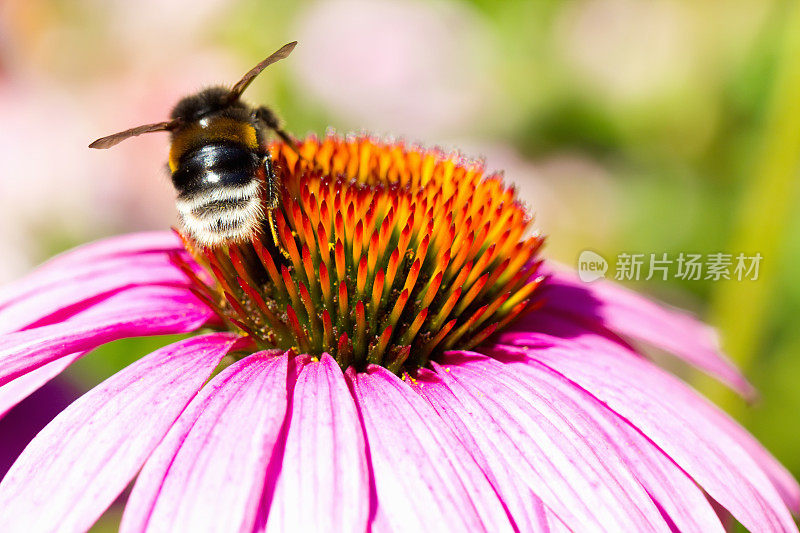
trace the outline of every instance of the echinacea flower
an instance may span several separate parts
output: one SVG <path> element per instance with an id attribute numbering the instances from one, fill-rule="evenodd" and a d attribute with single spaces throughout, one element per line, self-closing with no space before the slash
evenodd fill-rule
<path id="1" fill-rule="evenodd" d="M 748 396 L 753 391 L 733 365 L 718 351 L 713 331 L 682 312 L 665 309 L 606 281 L 584 284 L 540 258 L 541 235 L 525 236 L 531 218 L 498 176 L 484 176 L 482 164 L 455 155 L 367 138 L 306 138 L 298 156 L 281 143 L 270 146 L 284 187 L 281 208 L 275 214 L 279 246 L 269 233 L 214 249 L 200 249 L 168 233 L 131 235 L 88 245 L 56 258 L 0 292 L 0 412 L 4 412 L 91 349 L 124 336 L 193 333 L 137 361 L 76 400 L 33 439 L 0 484 L 0 531 L 86 531 L 135 478 L 120 530 L 209 531 L 431 531 L 723 531 L 720 516 L 728 513 L 751 531 L 797 531 L 791 513 L 800 511 L 800 489 L 794 479 L 750 434 L 689 387 L 642 356 L 631 343 L 642 342 L 669 351 Z"/>

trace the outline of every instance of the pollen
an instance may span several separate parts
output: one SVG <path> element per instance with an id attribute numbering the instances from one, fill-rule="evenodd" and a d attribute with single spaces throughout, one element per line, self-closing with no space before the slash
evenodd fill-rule
<path id="1" fill-rule="evenodd" d="M 272 211 L 277 230 L 277 244 L 267 229 L 246 242 L 226 244 L 215 248 L 198 248 L 186 237 L 184 243 L 204 270 L 182 263 L 181 267 L 194 282 L 196 294 L 215 309 L 227 327 L 248 335 L 261 348 L 290 350 L 315 356 L 328 352 L 343 368 L 363 369 L 370 364 L 380 365 L 400 375 L 423 366 L 446 350 L 471 350 L 536 303 L 543 279 L 536 276 L 543 236 L 530 232 L 531 216 L 499 174 L 486 175 L 482 162 L 439 150 L 379 141 L 368 136 L 348 137 L 329 135 L 322 139 L 310 136 L 298 144 L 299 154 L 280 141 L 269 146 L 280 185 L 280 207 Z"/>

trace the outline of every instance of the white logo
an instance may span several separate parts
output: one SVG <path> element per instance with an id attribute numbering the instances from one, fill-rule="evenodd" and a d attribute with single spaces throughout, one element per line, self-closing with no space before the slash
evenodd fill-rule
<path id="1" fill-rule="evenodd" d="M 580 253 L 578 260 L 578 274 L 581 281 L 588 283 L 605 277 L 608 267 L 607 261 L 601 255 L 589 250 L 585 250 Z"/>

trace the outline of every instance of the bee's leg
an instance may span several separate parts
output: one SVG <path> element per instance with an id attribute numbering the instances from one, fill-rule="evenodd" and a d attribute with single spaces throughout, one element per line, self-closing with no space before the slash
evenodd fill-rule
<path id="1" fill-rule="evenodd" d="M 300 156 L 299 148 L 292 138 L 285 132 L 281 126 L 280 121 L 276 114 L 269 108 L 265 106 L 262 106 L 256 109 L 256 118 L 264 122 L 267 127 L 272 130 L 296 153 Z"/>
<path id="2" fill-rule="evenodd" d="M 267 188 L 266 193 L 266 208 L 272 210 L 279 207 L 280 197 L 280 179 L 275 172 L 272 163 L 272 159 L 269 153 L 266 153 L 263 157 L 262 163 L 264 167 L 266 184 Z"/>
<path id="3" fill-rule="evenodd" d="M 275 221 L 274 211 L 279 208 L 280 202 L 280 179 L 274 171 L 270 155 L 266 153 L 263 159 L 265 173 L 266 187 L 267 185 L 265 204 L 267 211 L 267 218 L 275 246 L 282 254 L 285 258 L 290 259 L 289 255 L 281 245 L 278 234 Z"/>
<path id="4" fill-rule="evenodd" d="M 314 161 L 308 159 L 302 155 L 299 148 L 295 142 L 281 127 L 280 121 L 275 113 L 269 107 L 263 106 L 256 109 L 256 118 L 262 121 L 267 128 L 273 130 L 278 136 L 282 140 L 296 153 L 300 160 L 306 163 L 312 168 L 316 170 L 321 170 L 320 165 Z"/>
<path id="5" fill-rule="evenodd" d="M 293 139 L 281 128 L 280 121 L 275 113 L 269 107 L 263 106 L 256 109 L 256 118 L 262 121 L 266 127 L 274 131 L 282 141 L 284 141 L 299 157 L 303 161 L 311 167 L 315 169 L 320 169 L 319 165 L 313 161 L 309 160 L 301 154 L 299 147 Z"/>
<path id="6" fill-rule="evenodd" d="M 273 210 L 269 208 L 267 215 L 267 217 L 272 236 L 276 247 L 287 260 L 291 260 L 291 257 L 281 244 L 278 236 L 274 217 Z"/>

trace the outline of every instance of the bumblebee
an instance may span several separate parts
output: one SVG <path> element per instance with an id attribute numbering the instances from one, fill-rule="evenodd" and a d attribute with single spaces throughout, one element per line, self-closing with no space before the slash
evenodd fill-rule
<path id="1" fill-rule="evenodd" d="M 272 210 L 279 208 L 279 184 L 266 143 L 268 132 L 273 131 L 285 142 L 296 150 L 295 144 L 282 128 L 276 115 L 267 107 L 253 107 L 240 101 L 241 94 L 266 67 L 288 56 L 296 45 L 296 41 L 285 45 L 250 70 L 231 88 L 215 86 L 184 98 L 175 105 L 168 121 L 140 126 L 96 140 L 88 147 L 102 149 L 109 148 L 128 138 L 151 132 L 166 131 L 171 132 L 171 144 L 168 163 L 172 181 L 177 193 L 176 204 L 182 229 L 199 245 L 210 247 L 247 240 L 260 231 L 265 221 L 269 224 L 275 243 L 279 247 Z"/>

